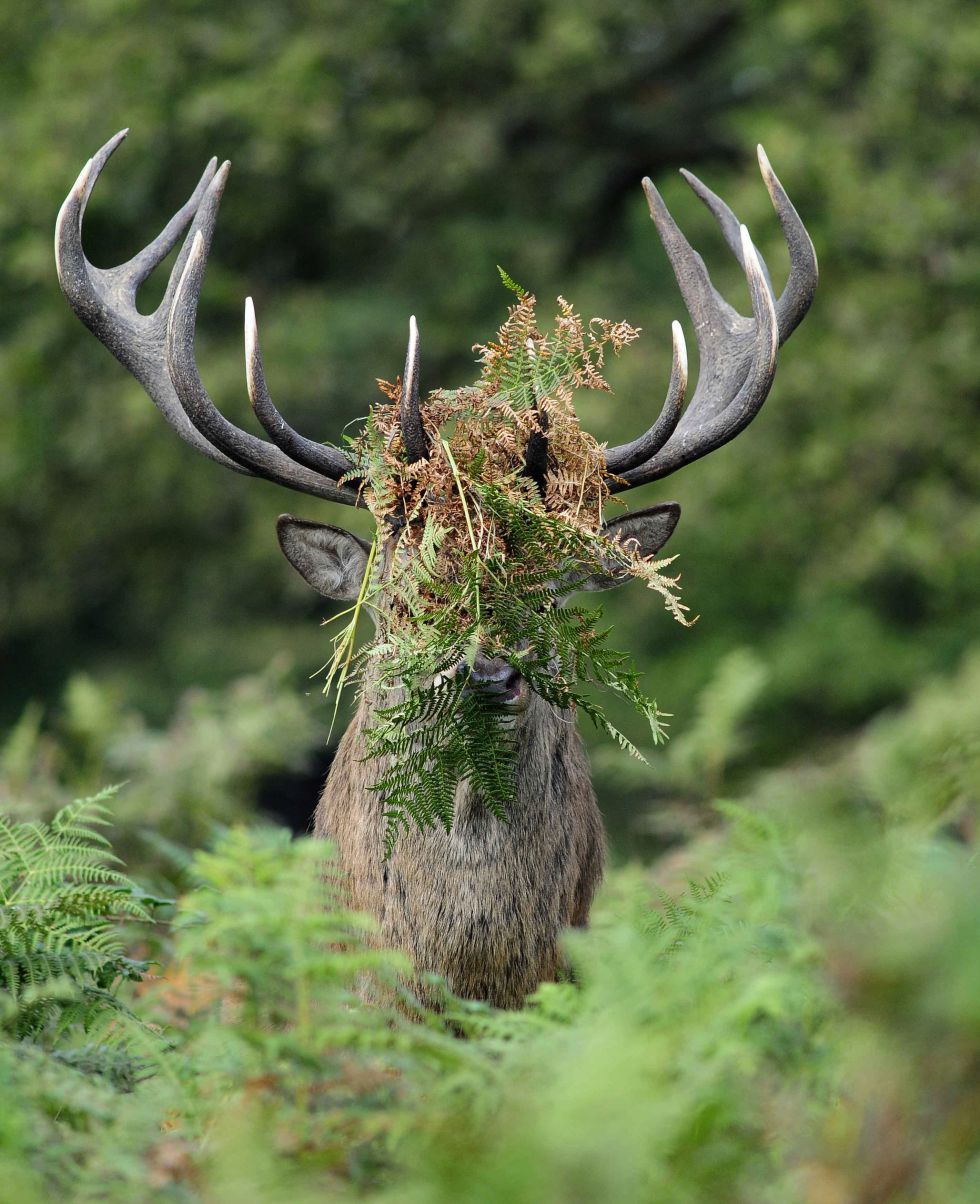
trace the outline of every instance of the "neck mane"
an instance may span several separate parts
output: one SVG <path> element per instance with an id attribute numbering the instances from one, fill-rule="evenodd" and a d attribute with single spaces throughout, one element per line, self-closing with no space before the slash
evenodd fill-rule
<path id="1" fill-rule="evenodd" d="M 503 821 L 465 782 L 457 786 L 453 826 L 419 829 L 410 820 L 387 859 L 384 846 L 384 802 L 372 788 L 386 768 L 380 759 L 365 759 L 365 733 L 375 706 L 368 687 L 341 742 L 316 813 L 316 834 L 334 841 L 352 907 L 376 917 L 379 942 L 403 950 L 420 970 L 442 975 L 456 994 L 516 1007 L 538 983 L 561 972 L 560 934 L 566 927 L 584 924 L 603 869 L 605 841 L 583 746 L 573 717 L 532 694 L 525 712 L 514 717 L 516 794 Z M 427 989 L 420 980 L 415 986 L 425 998 Z"/>

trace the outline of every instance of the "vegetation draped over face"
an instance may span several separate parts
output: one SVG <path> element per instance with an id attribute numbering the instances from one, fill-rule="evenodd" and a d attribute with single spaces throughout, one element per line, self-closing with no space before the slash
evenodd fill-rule
<path id="1" fill-rule="evenodd" d="M 375 706 L 367 753 L 386 765 L 375 787 L 385 802 L 387 852 L 407 823 L 451 828 L 457 785 L 467 782 L 502 821 L 515 795 L 516 737 L 499 696 L 466 687 L 477 652 L 508 661 L 542 699 L 562 709 L 581 710 L 633 755 L 643 758 L 585 689 L 591 684 L 610 688 L 626 698 L 648 721 L 654 744 L 664 739 L 663 713 L 640 689 L 639 675 L 626 655 L 609 647 L 600 611 L 560 605 L 564 598 L 596 575 L 621 581 L 636 576 L 660 594 L 674 619 L 687 624 L 676 578 L 661 573 L 670 560 L 645 559 L 633 545 L 602 532 L 602 515 L 609 493 L 601 445 L 581 428 L 572 402 L 576 388 L 610 390 L 601 370 L 608 348 L 617 353 L 640 333 L 626 322 L 584 321 L 562 297 L 552 333 L 539 330 L 535 298 L 500 271 L 516 298 L 495 341 L 477 347 L 482 369 L 477 384 L 452 391 L 434 390 L 421 409 L 430 448 L 428 458 L 407 464 L 399 420 L 400 383 L 378 382 L 391 403 L 372 408 L 363 433 L 351 441 L 351 452 L 378 530 L 360 596 L 335 644 L 326 689 L 369 674 Z M 357 652 L 354 645 L 359 614 L 380 594 L 383 575 L 385 599 L 374 641 Z M 524 471 L 528 447 L 547 438 L 547 462 L 539 482 Z M 389 532 L 395 541 L 383 565 L 377 555 Z"/>

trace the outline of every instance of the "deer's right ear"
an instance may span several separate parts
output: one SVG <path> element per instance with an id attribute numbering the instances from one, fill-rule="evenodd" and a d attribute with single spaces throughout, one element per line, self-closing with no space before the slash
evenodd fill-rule
<path id="1" fill-rule="evenodd" d="M 277 524 L 277 534 L 282 551 L 290 563 L 309 584 L 322 595 L 337 601 L 352 601 L 358 598 L 371 546 L 359 537 L 340 528 L 296 518 L 290 515 L 280 515 Z"/>

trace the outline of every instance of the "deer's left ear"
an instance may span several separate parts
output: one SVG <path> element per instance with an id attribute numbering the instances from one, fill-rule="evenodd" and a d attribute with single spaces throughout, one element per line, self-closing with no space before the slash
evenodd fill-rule
<path id="1" fill-rule="evenodd" d="M 312 587 L 323 595 L 337 601 L 354 601 L 359 594 L 370 551 L 370 545 L 356 535 L 340 528 L 296 518 L 290 515 L 280 515 L 277 524 L 277 534 L 282 551 L 291 564 Z"/>
<path id="2" fill-rule="evenodd" d="M 675 502 L 666 502 L 617 518 L 606 524 L 603 529 L 605 534 L 615 538 L 619 536 L 624 543 L 635 545 L 641 556 L 648 557 L 654 555 L 664 546 L 674 530 L 680 518 L 680 505 Z M 630 579 L 629 575 L 614 571 L 607 574 L 596 574 L 580 585 L 579 589 L 590 591 L 605 590 L 623 584 Z"/>

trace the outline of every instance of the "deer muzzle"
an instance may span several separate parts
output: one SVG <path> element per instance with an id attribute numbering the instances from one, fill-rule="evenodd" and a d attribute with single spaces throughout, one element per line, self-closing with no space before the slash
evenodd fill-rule
<path id="1" fill-rule="evenodd" d="M 521 673 L 505 660 L 498 657 L 490 658 L 479 652 L 467 673 L 466 667 L 461 670 L 467 674 L 466 689 L 478 692 L 507 710 L 516 712 L 524 710 L 527 705 L 529 693 L 527 683 Z"/>

